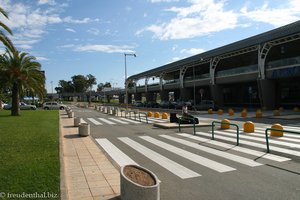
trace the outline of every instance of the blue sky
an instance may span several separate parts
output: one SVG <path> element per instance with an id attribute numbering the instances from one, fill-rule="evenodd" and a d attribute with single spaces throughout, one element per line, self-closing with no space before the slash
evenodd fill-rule
<path id="1" fill-rule="evenodd" d="M 0 19 L 12 29 L 14 33 L 12 40 L 20 51 L 24 51 L 36 56 L 46 73 L 46 82 L 47 90 L 51 93 L 51 81 L 53 81 L 53 89 L 57 86 L 59 80 L 70 80 L 71 76 L 80 74 L 84 75 L 91 74 L 97 78 L 97 83 L 111 82 L 114 87 L 124 87 L 124 53 L 136 53 L 137 57 L 127 57 L 127 68 L 128 76 L 206 51 L 291 23 L 300 19 L 300 0 L 294 0 L 251 0 L 246 1 L 236 0 L 106 0 L 0 0 L 0 4 L 8 13 L 11 20 Z"/>

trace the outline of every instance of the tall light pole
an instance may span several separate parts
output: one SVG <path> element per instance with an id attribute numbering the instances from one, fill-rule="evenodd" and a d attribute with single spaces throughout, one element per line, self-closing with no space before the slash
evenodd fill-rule
<path id="1" fill-rule="evenodd" d="M 51 83 L 51 92 L 53 95 L 53 81 L 49 82 Z"/>
<path id="2" fill-rule="evenodd" d="M 126 56 L 132 56 L 136 57 L 136 54 L 132 53 L 124 53 L 125 59 L 125 97 L 126 111 L 128 108 L 128 90 L 126 82 L 127 78 L 127 69 Z"/>

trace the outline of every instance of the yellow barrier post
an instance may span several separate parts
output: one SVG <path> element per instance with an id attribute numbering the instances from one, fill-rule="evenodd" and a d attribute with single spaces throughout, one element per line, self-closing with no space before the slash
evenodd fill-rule
<path id="1" fill-rule="evenodd" d="M 230 125 L 228 124 L 221 124 L 221 129 L 230 129 Z M 231 122 L 227 119 L 224 119 L 220 122 L 225 123 L 229 123 Z"/>
<path id="2" fill-rule="evenodd" d="M 283 135 L 283 131 L 279 131 L 271 130 L 271 136 L 278 137 L 282 137 Z M 274 124 L 270 127 L 273 129 L 283 130 L 283 128 L 281 124 Z"/>
<path id="3" fill-rule="evenodd" d="M 160 118 L 160 113 L 159 112 L 155 112 L 154 115 L 155 118 Z"/>
<path id="4" fill-rule="evenodd" d="M 162 119 L 168 119 L 168 114 L 167 113 L 163 113 L 162 115 Z"/>
<path id="5" fill-rule="evenodd" d="M 234 114 L 234 110 L 230 108 L 228 111 L 229 116 L 233 116 Z"/>
<path id="6" fill-rule="evenodd" d="M 259 108 L 256 112 L 256 118 L 261 118 L 262 116 L 262 112 Z"/>
<path id="7" fill-rule="evenodd" d="M 213 110 L 212 109 L 208 109 L 208 114 L 213 114 Z"/>
<path id="8" fill-rule="evenodd" d="M 246 121 L 244 124 L 244 132 L 249 133 L 253 133 L 255 128 L 254 123 L 250 121 Z"/>
<path id="9" fill-rule="evenodd" d="M 241 117 L 247 117 L 247 110 L 245 108 L 241 113 Z"/>
<path id="10" fill-rule="evenodd" d="M 223 114 L 223 110 L 221 109 L 219 109 L 217 113 L 219 114 L 217 115 L 222 115 Z"/>
<path id="11" fill-rule="evenodd" d="M 150 110 L 147 114 L 148 117 L 152 117 L 153 115 L 153 114 Z"/>

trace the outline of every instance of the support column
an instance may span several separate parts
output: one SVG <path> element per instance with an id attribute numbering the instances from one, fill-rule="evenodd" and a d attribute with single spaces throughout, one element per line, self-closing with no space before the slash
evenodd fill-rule
<path id="1" fill-rule="evenodd" d="M 124 94 L 120 94 L 119 97 L 119 103 L 122 103 L 123 105 L 125 98 Z"/>
<path id="2" fill-rule="evenodd" d="M 128 93 L 128 104 L 132 104 L 132 94 Z"/>
<path id="3" fill-rule="evenodd" d="M 266 108 L 267 109 L 274 109 L 275 105 L 276 92 L 275 88 L 275 81 L 271 80 L 263 79 L 265 80 L 258 80 L 258 86 L 259 94 L 261 105 L 261 106 Z"/>
<path id="4" fill-rule="evenodd" d="M 145 94 L 146 98 L 146 102 L 155 101 L 156 100 L 155 97 L 154 93 L 148 92 Z"/>
<path id="5" fill-rule="evenodd" d="M 222 86 L 216 85 L 210 85 L 211 94 L 212 98 L 217 105 L 219 106 L 223 106 L 224 104 L 224 99 L 223 95 Z"/>

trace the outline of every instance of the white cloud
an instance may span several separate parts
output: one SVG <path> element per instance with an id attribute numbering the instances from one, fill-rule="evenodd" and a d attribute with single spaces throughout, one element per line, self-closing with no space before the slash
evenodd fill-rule
<path id="1" fill-rule="evenodd" d="M 248 7 L 246 6 L 241 9 L 241 15 L 253 21 L 261 22 L 273 25 L 273 26 L 278 27 L 286 24 L 291 23 L 300 19 L 300 5 L 299 0 L 289 0 L 283 7 L 283 5 L 278 8 L 271 8 L 268 3 L 264 3 L 262 6 L 253 10 L 248 10 Z"/>
<path id="2" fill-rule="evenodd" d="M 82 52 L 96 52 L 113 53 L 134 53 L 133 48 L 134 50 L 134 46 L 124 45 L 111 45 L 95 44 L 79 45 L 75 45 L 72 44 L 68 45 L 60 46 L 63 48 L 72 48 L 73 51 Z"/>
<path id="3" fill-rule="evenodd" d="M 226 11 L 224 8 L 224 1 L 216 2 L 213 0 L 201 0 L 196 1 L 190 1 L 191 5 L 188 7 L 173 7 L 166 10 L 167 11 L 174 12 L 177 14 L 175 18 L 171 19 L 169 22 L 156 25 L 151 25 L 141 30 L 136 33 L 137 35 L 144 31 L 149 31 L 154 33 L 154 37 L 158 38 L 161 40 L 177 39 L 181 39 L 192 38 L 198 36 L 207 35 L 211 33 L 233 28 L 237 27 L 238 15 L 232 11 Z"/>
<path id="4" fill-rule="evenodd" d="M 74 19 L 70 16 L 66 17 L 63 19 L 63 22 L 69 23 L 80 24 L 84 24 L 94 22 L 98 22 L 101 20 L 97 19 L 99 18 L 93 19 L 87 17 L 83 19 L 79 20 L 78 19 Z"/>
<path id="5" fill-rule="evenodd" d="M 95 35 L 99 35 L 100 34 L 100 30 L 99 30 L 96 28 L 89 28 L 91 29 L 87 30 L 87 32 L 92 34 Z"/>
<path id="6" fill-rule="evenodd" d="M 201 53 L 205 52 L 205 50 L 200 48 L 192 48 L 190 49 L 183 49 L 179 52 L 182 53 L 186 53 L 192 55 L 200 54 Z"/>
<path id="7" fill-rule="evenodd" d="M 39 61 L 48 61 L 49 59 L 45 57 L 39 56 L 38 56 L 35 58 Z"/>
<path id="8" fill-rule="evenodd" d="M 67 28 L 64 30 L 75 33 L 77 32 L 75 30 L 70 28 Z"/>
<path id="9" fill-rule="evenodd" d="M 56 4 L 55 0 L 38 0 L 38 4 L 41 5 L 47 4 L 50 5 L 56 5 Z"/>
<path id="10" fill-rule="evenodd" d="M 148 0 L 152 3 L 156 3 L 167 2 L 177 2 L 180 0 Z"/>

